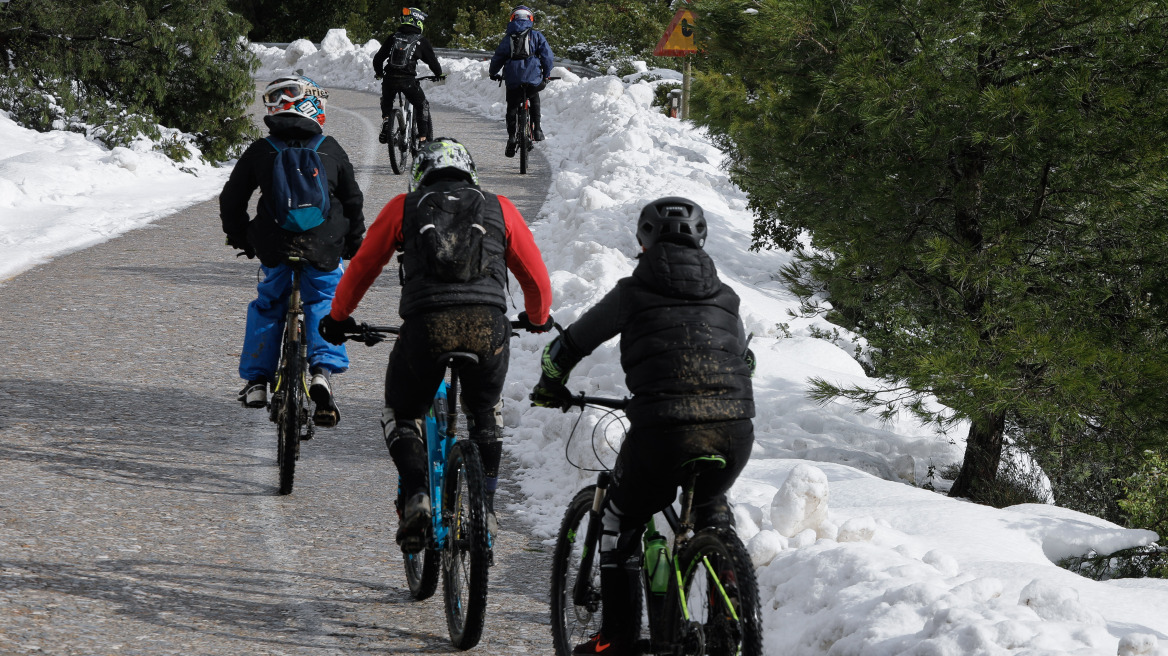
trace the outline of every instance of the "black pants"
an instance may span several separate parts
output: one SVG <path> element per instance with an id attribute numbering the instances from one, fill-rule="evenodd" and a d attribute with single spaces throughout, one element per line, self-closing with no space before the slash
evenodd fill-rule
<path id="1" fill-rule="evenodd" d="M 392 117 L 394 100 L 398 91 L 402 92 L 407 100 L 413 105 L 419 135 L 424 136 L 429 140 L 433 140 L 433 131 L 428 101 L 418 83 L 408 78 L 400 79 L 385 77 L 382 84 L 381 108 L 383 117 Z"/>
<path id="2" fill-rule="evenodd" d="M 424 417 L 443 378 L 444 368 L 438 361 L 442 354 L 455 351 L 475 353 L 479 359 L 478 364 L 459 366 L 458 373 L 461 405 L 472 427 L 469 437 L 479 443 L 484 469 L 492 478 L 498 470 L 501 448 L 495 417 L 509 363 L 510 322 L 501 309 L 485 305 L 468 305 L 448 308 L 407 318 L 402 323 L 399 335 L 391 353 L 386 376 L 385 405 L 393 410 L 398 426 Z M 417 466 L 401 462 L 394 456 L 400 474 L 403 466 Z"/>
<path id="3" fill-rule="evenodd" d="M 641 546 L 640 541 L 645 525 L 654 514 L 666 508 L 676 499 L 679 486 L 685 482 L 683 465 L 694 457 L 715 454 L 724 457 L 727 463 L 725 469 L 705 471 L 695 486 L 693 517 L 698 528 L 713 525 L 729 525 L 731 520 L 725 495 L 746 465 L 754 442 L 753 423 L 747 419 L 741 420 L 667 427 L 632 428 L 621 447 L 605 504 L 600 548 L 603 613 L 601 632 L 608 640 L 628 644 L 635 639 L 640 627 Z"/>
<path id="4" fill-rule="evenodd" d="M 506 122 L 509 139 L 515 138 L 518 118 L 518 110 L 524 99 L 524 87 L 508 87 L 506 91 Z M 542 87 L 527 87 L 526 97 L 530 99 L 530 118 L 533 128 L 541 127 L 541 117 L 539 91 Z"/>

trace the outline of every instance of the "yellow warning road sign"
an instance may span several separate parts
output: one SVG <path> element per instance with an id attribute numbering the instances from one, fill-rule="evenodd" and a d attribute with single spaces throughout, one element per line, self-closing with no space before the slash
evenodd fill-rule
<path id="1" fill-rule="evenodd" d="M 682 56 L 697 52 L 694 37 L 695 18 L 693 12 L 687 9 L 681 9 L 676 13 L 666 31 L 653 52 L 654 56 Z"/>

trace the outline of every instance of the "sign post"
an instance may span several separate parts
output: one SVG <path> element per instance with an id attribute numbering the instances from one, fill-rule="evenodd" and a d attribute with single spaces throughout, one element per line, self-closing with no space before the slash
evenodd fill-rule
<path id="1" fill-rule="evenodd" d="M 677 57 L 683 57 L 683 74 L 681 108 L 681 118 L 687 119 L 689 115 L 689 102 L 691 71 L 689 55 L 697 52 L 694 36 L 695 17 L 692 11 L 687 9 L 681 9 L 675 15 L 653 52 L 654 56 Z"/>

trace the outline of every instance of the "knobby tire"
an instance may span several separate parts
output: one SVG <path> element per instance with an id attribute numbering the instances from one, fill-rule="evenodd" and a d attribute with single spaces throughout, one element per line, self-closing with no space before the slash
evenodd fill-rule
<path id="1" fill-rule="evenodd" d="M 556 656 L 570 656 L 574 645 L 585 641 L 594 633 L 600 631 L 601 618 L 600 569 L 598 548 L 587 556 L 592 559 L 591 581 L 588 604 L 576 607 L 573 597 L 574 589 L 580 572 L 590 512 L 597 486 L 593 485 L 583 489 L 573 498 L 563 518 L 557 537 L 553 554 L 551 588 L 551 626 Z"/>
<path id="2" fill-rule="evenodd" d="M 301 382 L 303 375 L 299 358 L 299 341 L 286 342 L 285 360 L 280 384 L 283 388 L 280 401 L 281 405 L 277 415 L 278 442 L 277 457 L 279 468 L 279 495 L 291 494 L 293 487 L 296 463 L 298 458 L 301 427 L 301 397 L 303 393 Z"/>
<path id="3" fill-rule="evenodd" d="M 395 174 L 401 174 L 407 169 L 407 154 L 410 148 L 410 136 L 407 132 L 405 119 L 402 109 L 394 109 L 391 126 L 390 138 L 387 145 L 392 169 Z"/>
<path id="4" fill-rule="evenodd" d="M 518 121 L 518 133 L 519 141 L 518 145 L 520 160 L 520 174 L 526 174 L 528 169 L 528 153 L 530 145 L 530 127 L 529 112 L 525 101 L 520 107 Z"/>
<path id="5" fill-rule="evenodd" d="M 446 547 L 443 551 L 443 578 L 444 598 L 448 629 L 453 645 L 463 651 L 478 645 L 484 627 L 488 586 L 489 546 L 486 522 L 485 477 L 477 447 L 470 441 L 457 442 L 449 453 L 442 495 L 446 506 L 443 513 L 443 520 L 448 530 Z"/>
<path id="6" fill-rule="evenodd" d="M 762 625 L 756 577 L 751 560 L 741 541 L 731 529 L 706 528 L 699 531 L 683 548 L 679 557 L 687 606 L 692 620 L 701 624 L 705 647 L 700 653 L 716 656 L 762 656 Z M 736 621 L 726 604 L 728 597 L 737 615 Z M 710 571 L 717 574 L 717 581 Z"/>

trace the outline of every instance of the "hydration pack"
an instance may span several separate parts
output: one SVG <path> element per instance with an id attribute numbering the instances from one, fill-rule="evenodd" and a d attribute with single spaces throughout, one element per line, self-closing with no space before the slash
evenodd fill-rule
<path id="1" fill-rule="evenodd" d="M 330 208 L 329 190 L 326 172 L 317 151 L 326 138 L 319 134 L 308 146 L 290 146 L 274 136 L 265 138 L 277 151 L 272 171 L 272 183 L 270 195 L 265 196 L 268 208 L 279 227 L 292 232 L 304 232 L 323 224 L 329 214 Z"/>
<path id="2" fill-rule="evenodd" d="M 509 35 L 510 52 L 510 59 L 515 60 L 529 58 L 533 54 L 532 36 L 531 38 L 532 26 L 521 31 L 513 33 Z"/>
<path id="3" fill-rule="evenodd" d="M 445 283 L 462 283 L 474 281 L 488 274 L 490 258 L 486 248 L 486 229 L 484 225 L 485 199 L 481 191 L 473 187 L 464 187 L 459 189 L 428 192 L 420 198 L 417 206 L 419 231 L 417 243 L 421 251 L 418 261 L 422 262 L 428 276 Z"/>
<path id="4" fill-rule="evenodd" d="M 412 60 L 413 55 L 422 36 L 421 34 L 409 34 L 395 33 L 393 36 L 393 44 L 387 62 L 388 67 L 397 71 L 405 71 L 409 66 Z"/>

